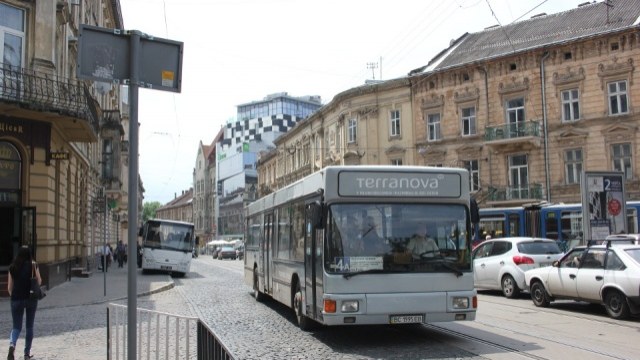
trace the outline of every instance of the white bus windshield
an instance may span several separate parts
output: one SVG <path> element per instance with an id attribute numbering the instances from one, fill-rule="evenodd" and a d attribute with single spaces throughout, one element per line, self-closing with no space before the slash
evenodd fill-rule
<path id="1" fill-rule="evenodd" d="M 366 272 L 453 272 L 460 275 L 471 270 L 470 261 L 470 235 L 468 231 L 468 214 L 464 206 L 459 204 L 335 204 L 330 206 L 326 244 L 325 268 L 327 272 L 347 274 Z"/>
<path id="2" fill-rule="evenodd" d="M 193 247 L 193 227 L 186 224 L 177 224 L 159 221 L 149 220 L 147 224 L 146 235 L 144 241 L 144 246 L 150 248 L 183 251 L 192 251 Z"/>

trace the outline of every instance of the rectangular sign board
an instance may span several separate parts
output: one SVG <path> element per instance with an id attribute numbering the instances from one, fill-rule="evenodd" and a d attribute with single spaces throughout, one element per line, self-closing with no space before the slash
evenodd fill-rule
<path id="1" fill-rule="evenodd" d="M 582 185 L 583 224 L 584 240 L 603 240 L 610 234 L 627 233 L 625 192 L 624 189 L 624 173 L 620 172 L 583 172 Z"/>
<path id="2" fill-rule="evenodd" d="M 80 28 L 77 73 L 77 78 L 118 84 L 126 80 L 130 80 L 133 72 L 131 68 L 131 32 L 122 30 L 97 27 L 83 24 Z M 182 61 L 184 44 L 181 42 L 148 36 L 141 33 L 139 51 L 139 69 L 135 69 L 138 76 L 141 87 L 176 92 L 181 92 Z"/>

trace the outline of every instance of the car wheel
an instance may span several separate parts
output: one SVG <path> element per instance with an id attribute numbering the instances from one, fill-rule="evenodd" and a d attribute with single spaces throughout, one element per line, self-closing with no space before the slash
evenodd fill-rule
<path id="1" fill-rule="evenodd" d="M 612 290 L 607 292 L 605 296 L 604 301 L 605 308 L 610 317 L 617 319 L 624 319 L 629 316 L 630 312 L 626 296 L 620 292 L 615 290 Z"/>
<path id="2" fill-rule="evenodd" d="M 254 268 L 253 281 L 253 295 L 256 300 L 256 301 L 261 302 L 264 300 L 264 294 L 261 293 L 259 289 L 259 283 L 257 271 L 257 268 Z"/>
<path id="3" fill-rule="evenodd" d="M 537 282 L 532 283 L 530 292 L 532 300 L 535 306 L 540 307 L 548 307 L 550 303 L 550 298 L 543 284 L 539 281 L 535 281 Z"/>
<path id="4" fill-rule="evenodd" d="M 517 297 L 520 293 L 520 290 L 517 285 L 516 282 L 512 276 L 507 274 L 508 275 L 503 276 L 501 283 L 501 285 L 502 291 L 505 297 L 509 298 L 513 298 Z"/>
<path id="5" fill-rule="evenodd" d="M 302 294 L 301 289 L 299 283 L 296 283 L 296 288 L 293 301 L 293 305 L 296 315 L 298 325 L 301 329 L 306 331 L 312 329 L 312 320 L 307 317 L 307 316 L 303 314 L 302 307 L 303 307 Z"/>

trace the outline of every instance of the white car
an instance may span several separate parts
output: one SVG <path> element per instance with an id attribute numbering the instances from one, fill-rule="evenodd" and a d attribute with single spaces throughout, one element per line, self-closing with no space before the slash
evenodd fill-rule
<path id="1" fill-rule="evenodd" d="M 528 270 L 551 265 L 554 261 L 561 258 L 562 252 L 558 245 L 554 240 L 542 238 L 522 237 L 509 237 L 492 239 L 485 241 L 476 247 L 472 253 L 474 272 L 474 284 L 477 289 L 501 290 L 506 298 L 516 298 L 522 290 L 527 291 L 524 274 Z"/>
<path id="2" fill-rule="evenodd" d="M 559 299 L 569 299 L 599 304 L 603 304 L 610 317 L 617 319 L 623 319 L 632 314 L 640 314 L 640 246 L 610 242 L 600 245 L 575 247 L 551 267 L 527 271 L 525 275 L 526 281 L 530 288 L 531 297 L 535 306 L 546 307 L 553 301 Z"/>

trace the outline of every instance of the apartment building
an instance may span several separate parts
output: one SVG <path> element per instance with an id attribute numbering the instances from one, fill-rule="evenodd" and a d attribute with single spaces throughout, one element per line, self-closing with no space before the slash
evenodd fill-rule
<path id="1" fill-rule="evenodd" d="M 127 138 L 125 130 L 128 115 L 122 113 L 122 95 L 119 87 L 110 84 L 79 81 L 76 77 L 78 50 L 78 36 L 80 23 L 109 28 L 124 28 L 118 0 L 86 1 L 32 1 L 0 0 L 0 38 L 4 43 L 0 48 L 2 63 L 0 70 L 0 189 L 0 290 L 5 292 L 7 269 L 20 246 L 29 246 L 40 265 L 44 284 L 50 287 L 66 281 L 73 267 L 91 267 L 97 246 L 106 240 L 114 243 L 118 232 L 127 229 L 124 178 L 126 171 Z"/>
<path id="2" fill-rule="evenodd" d="M 623 171 L 628 199 L 640 199 L 640 160 L 638 156 L 640 115 L 640 83 L 635 69 L 640 58 L 640 0 L 622 0 L 611 3 L 586 3 L 574 9 L 555 14 L 540 14 L 526 20 L 462 35 L 423 67 L 410 71 L 406 77 L 353 88 L 338 95 L 327 105 L 274 142 L 276 149 L 261 154 L 258 164 L 260 194 L 266 194 L 325 166 L 336 164 L 391 164 L 465 167 L 470 171 L 474 195 L 482 207 L 510 206 L 533 202 L 581 202 L 580 178 L 583 171 Z"/>
<path id="3" fill-rule="evenodd" d="M 274 140 L 275 149 L 270 149 L 260 154 L 257 167 L 259 196 L 263 196 L 326 166 L 333 165 L 382 164 L 406 165 L 415 163 L 411 93 L 408 78 L 403 78 L 381 82 L 371 82 L 362 86 L 345 91 L 337 95 L 328 103 L 284 134 Z"/>
<path id="4" fill-rule="evenodd" d="M 635 63 L 640 56 L 639 32 L 640 0 L 624 0 L 611 3 L 586 3 L 574 9 L 551 15 L 542 14 L 507 26 L 490 28 L 478 33 L 464 35 L 424 67 L 410 72 L 414 105 L 416 152 L 424 158 L 424 165 L 447 166 L 464 166 L 472 172 L 474 190 L 484 206 L 501 206 L 539 201 L 558 202 L 581 202 L 580 178 L 583 171 L 623 171 L 626 180 L 625 185 L 629 199 L 640 199 L 639 160 L 637 156 L 640 90 Z"/>

